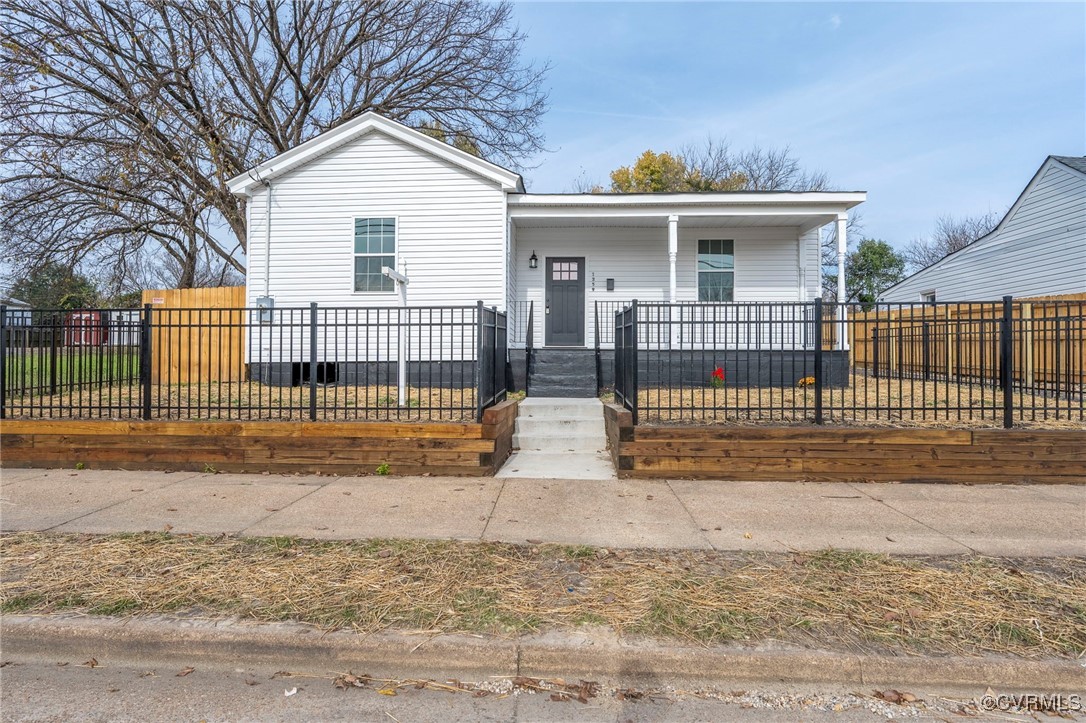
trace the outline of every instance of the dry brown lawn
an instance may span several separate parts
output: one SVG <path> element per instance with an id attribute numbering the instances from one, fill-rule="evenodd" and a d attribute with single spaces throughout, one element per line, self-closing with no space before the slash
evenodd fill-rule
<path id="1" fill-rule="evenodd" d="M 214 382 L 201 384 L 152 385 L 152 419 L 243 420 L 309 420 L 310 387 L 271 386 L 255 382 Z M 406 406 L 398 406 L 398 392 L 396 386 L 364 386 L 329 385 L 317 387 L 317 419 L 321 421 L 432 421 L 449 422 L 476 421 L 475 389 L 408 387 Z M 11 418 L 80 418 L 136 419 L 140 417 L 140 389 L 134 385 L 84 389 L 69 394 L 9 396 L 8 402 Z"/>
<path id="2" fill-rule="evenodd" d="M 838 650 L 968 654 L 1003 653 L 1024 656 L 1081 656 L 1086 648 L 1086 561 L 1080 559 L 1012 560 L 973 556 L 909 558 L 836 550 L 787 554 L 644 550 L 614 552 L 597 548 L 406 540 L 322 542 L 283 538 L 214 538 L 145 533 L 101 537 L 28 533 L 0 537 L 0 609 L 7 614 L 44 614 L 65 611 L 104 615 L 155 613 L 208 617 L 233 616 L 257 621 L 296 620 L 330 629 L 347 627 L 366 632 L 383 629 L 504 634 L 602 624 L 627 635 L 649 635 L 700 643 L 781 641 Z"/>
<path id="3" fill-rule="evenodd" d="M 1003 393 L 994 387 L 939 381 L 877 379 L 870 377 L 854 377 L 850 387 L 824 389 L 822 397 L 825 423 L 842 425 L 910 427 L 999 427 L 1003 421 Z M 729 386 L 724 388 L 692 387 L 681 389 L 640 389 L 639 394 L 639 421 L 643 423 L 721 424 L 777 424 L 810 423 L 814 420 L 815 392 L 812 387 L 773 388 L 748 388 Z M 1014 392 L 1015 427 L 1048 428 L 1086 428 L 1086 396 L 1080 394 L 1072 397 Z"/>

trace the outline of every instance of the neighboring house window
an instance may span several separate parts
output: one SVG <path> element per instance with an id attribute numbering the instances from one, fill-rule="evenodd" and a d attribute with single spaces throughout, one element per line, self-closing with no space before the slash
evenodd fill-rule
<path id="1" fill-rule="evenodd" d="M 698 277 L 698 300 L 705 302 L 730 302 L 734 300 L 734 242 L 730 240 L 699 240 L 697 261 Z"/>
<path id="2" fill-rule="evenodd" d="M 396 268 L 396 220 L 392 218 L 356 218 L 354 222 L 354 292 L 395 292 L 395 282 L 382 274 L 382 267 Z"/>
<path id="3" fill-rule="evenodd" d="M 924 292 L 921 293 L 921 301 L 923 302 L 932 303 L 936 302 L 936 293 L 933 289 L 932 291 Z"/>

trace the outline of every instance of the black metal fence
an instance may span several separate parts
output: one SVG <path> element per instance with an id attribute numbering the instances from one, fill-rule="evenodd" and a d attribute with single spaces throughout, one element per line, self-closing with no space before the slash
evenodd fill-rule
<path id="1" fill-rule="evenodd" d="M 999 302 L 845 305 L 813 303 L 679 304 L 633 302 L 614 316 L 615 400 L 632 411 L 636 423 L 789 422 L 971 426 L 1011 426 L 1035 423 L 1081 425 L 1086 418 L 1086 301 L 1015 301 L 1009 297 Z"/>
<path id="2" fill-rule="evenodd" d="M 505 399 L 508 334 L 506 314 L 479 304 L 473 306 L 381 308 L 306 307 L 302 308 L 172 309 L 39 311 L 10 314 L 0 307 L 0 415 L 6 418 L 100 418 L 118 419 L 458 421 L 480 419 L 484 409 Z"/>

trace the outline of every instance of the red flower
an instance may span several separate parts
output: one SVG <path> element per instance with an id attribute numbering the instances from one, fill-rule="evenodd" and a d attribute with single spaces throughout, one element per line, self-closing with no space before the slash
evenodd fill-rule
<path id="1" fill-rule="evenodd" d="M 714 388 L 720 388 L 724 386 L 725 374 L 723 368 L 718 367 L 711 373 L 710 386 Z"/>
<path id="2" fill-rule="evenodd" d="M 719 367 L 712 372 L 712 376 L 717 379 L 723 381 L 725 377 L 724 370 Z"/>

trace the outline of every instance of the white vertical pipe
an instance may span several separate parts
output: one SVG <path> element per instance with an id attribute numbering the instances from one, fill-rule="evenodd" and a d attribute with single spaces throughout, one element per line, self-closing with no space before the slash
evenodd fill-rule
<path id="1" fill-rule="evenodd" d="M 677 227 L 679 215 L 668 215 L 668 241 L 669 271 L 669 279 L 670 301 L 673 305 L 677 300 L 677 267 L 678 233 Z"/>
<path id="2" fill-rule="evenodd" d="M 264 297 L 270 296 L 270 231 L 272 202 L 272 186 L 269 181 L 265 181 L 264 184 L 266 192 L 266 202 L 264 224 L 265 237 L 264 250 Z"/>
<path id="3" fill-rule="evenodd" d="M 837 316 L 839 324 L 837 339 L 837 349 L 842 350 L 848 349 L 847 328 L 847 320 L 845 306 L 846 296 L 845 262 L 847 250 L 847 240 L 846 235 L 847 213 L 839 213 L 836 220 L 837 242 Z"/>
<path id="4" fill-rule="evenodd" d="M 406 288 L 408 284 L 397 280 L 395 284 L 399 287 L 400 297 L 398 340 L 398 405 L 402 408 L 407 406 L 406 376 L 407 338 L 407 327 L 408 317 Z"/>

